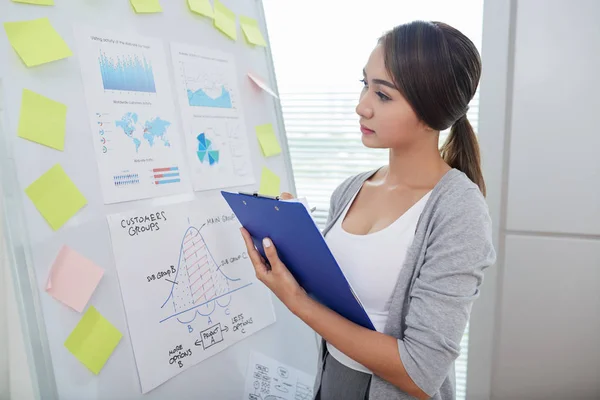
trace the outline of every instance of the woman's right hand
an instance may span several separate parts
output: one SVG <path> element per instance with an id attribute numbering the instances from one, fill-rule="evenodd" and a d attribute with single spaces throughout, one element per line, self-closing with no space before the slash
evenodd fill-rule
<path id="1" fill-rule="evenodd" d="M 285 200 L 290 200 L 294 198 L 295 197 L 291 194 L 287 192 L 282 192 L 279 197 L 280 199 Z"/>

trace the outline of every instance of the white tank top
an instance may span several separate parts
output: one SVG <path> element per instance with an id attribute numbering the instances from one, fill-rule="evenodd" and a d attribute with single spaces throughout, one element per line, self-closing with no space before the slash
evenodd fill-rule
<path id="1" fill-rule="evenodd" d="M 350 285 L 362 304 L 377 331 L 383 332 L 388 316 L 392 293 L 397 283 L 399 273 L 404 263 L 408 249 L 413 240 L 418 220 L 425 205 L 431 194 L 431 190 L 394 222 L 382 230 L 366 235 L 357 235 L 346 232 L 342 227 L 342 223 L 358 192 L 353 197 L 334 225 L 326 235 L 326 242 Z M 366 373 L 372 373 L 370 370 L 327 343 L 327 348 L 330 354 L 338 361 L 349 368 Z"/>

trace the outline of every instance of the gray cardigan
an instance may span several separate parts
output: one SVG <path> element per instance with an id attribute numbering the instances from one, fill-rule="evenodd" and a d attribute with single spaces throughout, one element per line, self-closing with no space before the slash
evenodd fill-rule
<path id="1" fill-rule="evenodd" d="M 398 339 L 398 350 L 403 364 L 409 376 L 422 390 L 435 400 L 455 400 L 455 381 L 454 362 L 460 352 L 460 344 L 474 300 L 478 297 L 484 269 L 495 262 L 495 252 L 492 242 L 491 220 L 486 202 L 479 189 L 464 173 L 454 169 L 446 173 L 433 190 L 427 202 L 417 225 L 414 239 L 401 270 L 393 293 L 387 323 L 383 332 Z M 328 220 L 322 235 L 327 233 L 338 219 L 349 202 L 365 181 L 377 171 L 369 171 L 347 179 L 332 194 Z M 369 395 L 371 400 L 412 399 L 412 397 L 374 374 Z M 315 386 L 315 396 L 320 386 L 325 348 L 322 342 Z"/>

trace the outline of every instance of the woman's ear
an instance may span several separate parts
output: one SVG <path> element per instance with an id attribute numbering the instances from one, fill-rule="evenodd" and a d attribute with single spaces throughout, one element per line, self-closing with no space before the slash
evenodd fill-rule
<path id="1" fill-rule="evenodd" d="M 421 121 L 423 120 L 419 121 L 419 125 L 421 129 L 422 130 L 429 133 L 434 132 L 436 131 L 428 125 L 423 121 Z"/>

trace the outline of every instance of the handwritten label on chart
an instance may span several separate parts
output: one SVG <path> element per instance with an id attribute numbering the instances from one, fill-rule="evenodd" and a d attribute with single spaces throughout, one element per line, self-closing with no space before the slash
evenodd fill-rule
<path id="1" fill-rule="evenodd" d="M 307 400 L 312 399 L 314 381 L 315 377 L 305 373 L 271 358 L 261 353 L 253 352 L 250 357 L 245 384 L 244 400 Z"/>
<path id="2" fill-rule="evenodd" d="M 221 196 L 146 210 L 140 210 L 108 216 L 120 285 L 143 394 L 148 392 L 176 375 L 218 353 L 276 321 L 268 289 L 257 282 L 239 230 L 240 223 Z"/>

